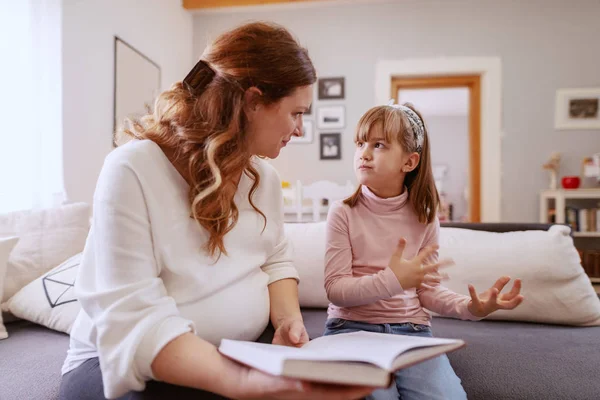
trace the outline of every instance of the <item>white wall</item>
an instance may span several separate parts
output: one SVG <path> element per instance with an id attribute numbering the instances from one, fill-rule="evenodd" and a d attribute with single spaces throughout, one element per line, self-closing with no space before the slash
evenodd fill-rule
<path id="1" fill-rule="evenodd" d="M 209 39 L 225 30 L 248 20 L 265 19 L 284 24 L 307 46 L 320 76 L 345 76 L 347 100 L 327 102 L 346 105 L 347 119 L 342 146 L 342 161 L 318 161 L 318 130 L 313 145 L 289 145 L 274 163 L 280 171 L 283 179 L 311 181 L 326 178 L 342 182 L 354 176 L 351 167 L 353 129 L 361 114 L 375 104 L 374 82 L 376 62 L 381 59 L 390 60 L 442 57 L 501 57 L 503 82 L 502 122 L 505 135 L 502 146 L 502 201 L 501 218 L 505 221 L 536 221 L 538 217 L 538 192 L 547 186 L 548 178 L 541 166 L 552 151 L 563 151 L 561 174 L 579 174 L 581 158 L 600 150 L 599 131 L 556 131 L 553 126 L 555 93 L 558 88 L 600 86 L 600 54 L 598 50 L 600 3 L 596 0 L 531 0 L 527 1 L 511 0 L 403 0 L 397 1 L 305 7 L 271 9 L 263 11 L 194 15 L 194 54 L 199 55 Z M 313 109 L 324 103 L 316 101 Z"/>
<path id="2" fill-rule="evenodd" d="M 458 222 L 467 212 L 467 204 L 463 194 L 468 184 L 469 172 L 469 155 L 468 126 L 469 122 L 468 118 L 465 114 L 464 116 L 436 116 L 428 118 L 428 130 L 431 141 L 431 155 L 434 164 L 446 165 L 448 168 L 446 176 L 443 183 L 443 189 L 447 196 L 448 201 L 453 202 L 453 219 Z"/>
<path id="3" fill-rule="evenodd" d="M 105 157 L 112 149 L 113 112 L 114 36 L 118 36 L 139 50 L 161 66 L 162 89 L 167 89 L 173 82 L 182 80 L 193 65 L 192 48 L 192 15 L 182 8 L 180 0 L 64 0 L 63 9 L 63 120 L 64 131 L 63 146 L 66 191 L 70 201 L 91 201 L 98 175 Z"/>

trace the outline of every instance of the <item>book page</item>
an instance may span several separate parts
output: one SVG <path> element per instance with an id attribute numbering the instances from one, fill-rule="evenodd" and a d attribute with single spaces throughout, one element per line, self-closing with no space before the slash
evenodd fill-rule
<path id="1" fill-rule="evenodd" d="M 384 334 L 361 331 L 360 332 L 346 333 L 320 337 L 309 342 L 302 348 L 312 352 L 314 351 L 327 356 L 332 360 L 350 360 L 368 362 L 388 370 L 392 369 L 395 360 L 399 355 L 408 350 L 414 348 L 457 343 L 462 343 L 461 340 L 438 338 L 419 337 L 403 335 Z"/>
<path id="2" fill-rule="evenodd" d="M 278 375 L 282 375 L 284 360 L 326 361 L 347 361 L 354 362 L 363 360 L 357 360 L 356 356 L 346 348 L 342 349 L 337 348 L 324 351 L 320 349 L 307 349 L 306 346 L 298 348 L 261 343 L 223 339 L 219 348 L 219 352 L 239 362 L 271 374 Z"/>
<path id="3" fill-rule="evenodd" d="M 219 352 L 241 363 L 273 375 L 281 375 L 284 361 L 287 357 L 296 358 L 299 353 L 303 351 L 302 348 L 296 348 L 269 344 L 235 340 L 223 339 L 219 347 Z"/>
<path id="4" fill-rule="evenodd" d="M 367 362 L 391 371 L 395 360 L 401 353 L 412 348 L 463 342 L 459 340 L 416 337 L 366 332 L 355 332 L 321 337 L 311 341 L 301 348 L 296 348 L 267 344 L 223 339 L 219 348 L 220 352 L 242 363 L 275 375 L 281 374 L 285 360 L 338 361 Z"/>

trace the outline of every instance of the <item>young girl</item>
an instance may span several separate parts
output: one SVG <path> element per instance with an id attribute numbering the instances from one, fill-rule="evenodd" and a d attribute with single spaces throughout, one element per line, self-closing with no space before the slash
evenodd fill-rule
<path id="1" fill-rule="evenodd" d="M 358 190 L 349 199 L 332 204 L 327 221 L 327 241 L 325 275 L 325 287 L 330 303 L 325 335 L 356 331 L 360 330 L 404 335 L 431 336 L 430 317 L 425 308 L 442 315 L 471 320 L 478 320 L 499 309 L 515 309 L 524 298 L 520 295 L 521 281 L 516 280 L 511 291 L 506 294 L 498 295 L 511 278 L 503 276 L 488 290 L 478 295 L 473 286 L 469 285 L 470 297 L 457 294 L 440 285 L 442 276 L 437 270 L 451 262 L 438 260 L 439 221 L 436 216 L 439 200 L 432 173 L 428 135 L 421 116 L 411 105 L 391 105 L 371 108 L 360 120 L 355 135 L 356 148 L 354 165 L 359 184 Z M 394 397 L 402 399 L 465 399 L 466 395 L 446 356 L 442 356 L 397 372 L 394 387 L 387 391 L 376 391 L 373 398 L 387 398 L 393 392 Z"/>

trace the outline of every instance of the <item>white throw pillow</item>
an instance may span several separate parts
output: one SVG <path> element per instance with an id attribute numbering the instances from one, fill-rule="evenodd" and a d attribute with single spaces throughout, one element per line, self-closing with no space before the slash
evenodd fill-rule
<path id="1" fill-rule="evenodd" d="M 0 298 L 2 298 L 2 295 L 4 284 L 5 275 L 7 267 L 9 256 L 11 252 L 17 243 L 19 239 L 16 237 L 9 237 L 7 238 L 0 238 Z M 3 323 L 1 312 L 0 314 L 0 339 L 4 339 L 9 336 Z"/>
<path id="2" fill-rule="evenodd" d="M 501 233 L 452 228 L 440 228 L 440 258 L 452 257 L 457 264 L 446 270 L 451 279 L 443 282 L 444 286 L 458 293 L 468 295 L 468 283 L 473 284 L 478 292 L 484 291 L 503 275 L 522 279 L 525 300 L 517 309 L 510 311 L 497 311 L 486 319 L 512 320 L 571 325 L 600 325 L 600 301 L 582 267 L 568 227 L 556 225 L 545 231 L 524 231 Z M 285 231 L 294 248 L 294 262 L 300 276 L 299 297 L 301 307 L 327 307 L 329 303 L 324 288 L 325 222 L 313 223 L 285 223 Z"/>
<path id="3" fill-rule="evenodd" d="M 24 286 L 67 259 L 83 250 L 89 229 L 90 207 L 84 203 L 74 203 L 50 209 L 21 211 L 0 215 L 0 236 L 19 236 L 19 241 L 10 255 L 4 286 L 4 294 L 0 301 L 5 302 Z"/>
<path id="4" fill-rule="evenodd" d="M 501 310 L 490 315 L 486 319 L 528 321 L 543 323 L 585 326 L 600 325 L 600 302 L 589 279 L 581 266 L 579 255 L 570 236 L 570 227 L 555 225 L 547 231 L 526 231 L 498 233 L 452 228 L 442 228 L 440 234 L 440 258 L 453 258 L 456 264 L 446 270 L 451 278 L 442 284 L 457 293 L 468 295 L 468 284 L 473 284 L 478 293 L 487 290 L 499 278 L 504 275 L 522 279 L 523 284 L 522 293 L 525 298 L 522 304 L 513 311 Z M 503 292 L 510 290 L 512 282 L 508 285 Z"/>
<path id="5" fill-rule="evenodd" d="M 324 287 L 324 268 L 326 221 L 314 223 L 285 223 L 285 232 L 294 249 L 294 264 L 298 272 L 300 281 L 298 289 L 300 306 L 305 307 L 327 307 L 329 303 Z"/>
<path id="6" fill-rule="evenodd" d="M 80 303 L 75 299 L 74 286 L 82 255 L 80 253 L 70 258 L 47 273 L 31 282 L 14 295 L 7 303 L 8 311 L 15 316 L 47 327 L 54 330 L 69 333 L 80 309 Z"/>

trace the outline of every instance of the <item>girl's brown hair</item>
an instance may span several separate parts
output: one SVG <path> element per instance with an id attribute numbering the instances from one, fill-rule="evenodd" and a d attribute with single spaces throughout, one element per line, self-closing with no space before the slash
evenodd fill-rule
<path id="1" fill-rule="evenodd" d="M 272 104 L 293 93 L 297 88 L 313 84 L 316 80 L 316 72 L 307 52 L 284 27 L 271 23 L 257 22 L 243 25 L 220 36 L 206 49 L 199 62 L 183 81 L 175 83 L 171 88 L 158 96 L 154 106 L 154 111 L 136 121 L 129 121 L 128 128 L 118 133 L 117 140 L 119 144 L 132 138 L 152 140 L 162 148 L 175 154 L 177 162 L 187 166 L 187 173 L 191 181 L 189 193 L 192 215 L 202 227 L 208 231 L 210 236 L 206 249 L 210 255 L 227 254 L 224 244 L 224 237 L 237 223 L 239 213 L 233 199 L 237 188 L 236 178 L 245 173 L 254 180 L 248 196 L 251 206 L 267 220 L 266 216 L 252 203 L 252 197 L 259 185 L 260 177 L 256 169 L 252 166 L 245 131 L 247 121 L 244 111 L 244 95 L 246 90 L 252 87 L 258 88 L 262 94 L 260 101 L 266 105 Z"/>
<path id="2" fill-rule="evenodd" d="M 405 112 L 399 108 L 391 106 L 376 106 L 367 111 L 359 120 L 355 134 L 355 141 L 368 141 L 374 126 L 380 125 L 387 142 L 397 141 L 402 147 L 404 151 L 409 153 L 418 152 L 420 156 L 420 161 L 416 168 L 406 175 L 404 184 L 408 189 L 409 200 L 421 223 L 430 223 L 434 221 L 439 205 L 439 195 L 436 188 L 431 165 L 430 148 L 428 133 L 422 115 L 409 103 L 403 104 L 416 113 L 423 123 L 424 131 L 423 145 L 419 152 L 417 138 Z M 361 197 L 361 187 L 359 186 L 355 193 L 343 202 L 353 208 Z"/>

